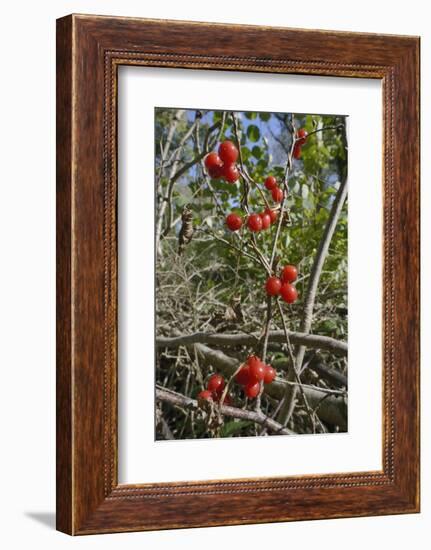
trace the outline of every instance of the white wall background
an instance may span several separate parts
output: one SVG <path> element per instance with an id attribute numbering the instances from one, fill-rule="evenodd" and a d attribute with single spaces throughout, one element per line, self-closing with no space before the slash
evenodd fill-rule
<path id="1" fill-rule="evenodd" d="M 431 86 L 431 35 L 427 3 L 420 0 L 375 2 L 370 0 L 352 3 L 341 0 L 308 0 L 303 3 L 268 0 L 264 3 L 224 0 L 208 3 L 197 0 L 142 2 L 135 0 L 59 0 L 40 3 L 15 0 L 3 5 L 0 29 L 2 60 L 0 115 L 1 186 L 0 205 L 0 362 L 2 375 L 0 401 L 0 472 L 0 543 L 6 549 L 30 547 L 47 549 L 78 548 L 150 548 L 155 550 L 184 544 L 190 549 L 234 548 L 245 544 L 251 549 L 272 545 L 333 550 L 383 545 L 394 550 L 410 547 L 421 549 L 428 547 L 426 537 L 431 519 L 430 426 L 431 401 L 427 391 L 423 392 L 422 422 L 423 434 L 422 515 L 309 522 L 71 538 L 54 531 L 55 367 L 55 87 L 55 19 L 71 12 L 242 23 L 422 35 L 422 152 L 431 150 L 430 106 Z M 431 209 L 431 172 L 427 158 L 423 154 L 422 178 L 423 306 L 422 323 L 424 336 L 431 330 L 431 294 L 428 283 L 431 278 L 431 217 L 425 214 Z M 422 388 L 430 386 L 431 338 L 423 338 L 422 357 Z"/>

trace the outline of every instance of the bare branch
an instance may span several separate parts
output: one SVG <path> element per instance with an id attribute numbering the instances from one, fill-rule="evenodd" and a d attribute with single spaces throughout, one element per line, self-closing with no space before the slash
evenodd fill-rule
<path id="1" fill-rule="evenodd" d="M 347 387 L 348 383 L 348 378 L 336 369 L 325 366 L 317 357 L 312 359 L 307 367 L 313 370 L 322 378 L 326 380 L 335 385 Z"/>
<path id="2" fill-rule="evenodd" d="M 261 413 L 246 410 L 235 407 L 224 405 L 220 405 L 220 413 L 225 416 L 254 422 L 266 428 L 274 433 L 282 435 L 294 435 L 294 432 L 282 426 L 277 422 Z M 160 388 L 156 388 L 156 399 L 159 401 L 165 402 L 175 406 L 198 409 L 198 404 L 196 400 L 190 398 L 172 391 Z"/>
<path id="3" fill-rule="evenodd" d="M 318 358 L 314 356 L 311 361 L 307 363 L 306 367 L 317 373 L 319 377 L 332 384 L 338 387 L 348 387 L 348 380 L 346 376 L 337 370 L 326 365 Z M 289 371 L 290 367 L 290 362 L 286 359 L 279 359 L 273 362 L 273 366 L 278 369 L 286 371 Z"/>
<path id="4" fill-rule="evenodd" d="M 340 185 L 333 203 L 325 229 L 317 251 L 311 271 L 304 303 L 303 314 L 301 325 L 301 332 L 308 334 L 311 328 L 312 318 L 317 289 L 325 260 L 327 256 L 331 240 L 336 228 L 347 194 L 347 177 L 345 177 Z M 297 388 L 288 386 L 283 404 L 278 415 L 278 420 L 285 425 L 290 418 L 294 408 Z M 306 345 L 301 345 L 297 352 L 295 367 L 296 372 L 300 373 L 306 349 Z"/>
<path id="5" fill-rule="evenodd" d="M 170 173 L 168 188 L 165 196 L 162 197 L 162 201 L 159 209 L 156 227 L 156 236 L 155 241 L 156 251 L 159 252 L 159 245 L 160 239 L 168 233 L 172 225 L 172 195 L 175 182 L 193 166 L 201 160 L 206 155 L 209 138 L 214 131 L 222 125 L 220 120 L 207 129 L 205 140 L 205 146 L 203 151 L 177 170 L 179 159 L 179 155 L 187 140 L 193 133 L 196 127 L 199 123 L 199 119 L 197 118 L 183 137 L 179 145 L 174 154 L 173 163 Z M 162 236 L 162 228 L 166 209 L 168 221 Z"/>
<path id="6" fill-rule="evenodd" d="M 171 348 L 175 348 L 182 345 L 187 346 L 199 343 L 224 347 L 241 346 L 254 346 L 259 339 L 259 333 L 245 334 L 242 333 L 236 334 L 195 332 L 193 334 L 171 337 L 158 336 L 156 340 L 156 347 L 161 348 L 166 347 Z M 297 332 L 288 331 L 290 341 L 294 344 L 304 345 L 310 348 L 319 349 L 332 352 L 337 355 L 346 356 L 348 350 L 347 343 L 329 337 Z M 283 330 L 274 330 L 268 332 L 268 341 L 272 343 L 285 343 L 285 334 Z"/>
<path id="7" fill-rule="evenodd" d="M 347 431 L 347 401 L 345 397 L 341 395 L 329 395 L 323 390 L 312 388 L 308 386 L 303 388 L 310 407 L 314 409 L 318 407 L 317 414 L 320 419 L 329 424 L 339 426 L 341 431 Z M 227 355 L 220 351 L 212 349 L 202 344 L 195 344 L 195 350 L 203 364 L 210 366 L 221 372 L 226 376 L 231 376 L 236 370 L 240 364 L 238 360 Z M 288 387 L 297 387 L 277 378 L 271 383 L 264 386 L 264 393 L 275 399 L 281 400 L 284 396 Z"/>

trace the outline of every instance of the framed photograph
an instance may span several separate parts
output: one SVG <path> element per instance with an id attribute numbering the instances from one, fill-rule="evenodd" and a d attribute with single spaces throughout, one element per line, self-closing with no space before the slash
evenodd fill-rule
<path id="1" fill-rule="evenodd" d="M 69 535 L 419 512 L 419 38 L 415 37 L 108 17 L 72 15 L 57 20 L 57 528 Z"/>

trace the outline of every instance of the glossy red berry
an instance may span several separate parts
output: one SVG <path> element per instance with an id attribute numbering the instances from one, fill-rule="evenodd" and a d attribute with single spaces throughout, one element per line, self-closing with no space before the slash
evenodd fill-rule
<path id="1" fill-rule="evenodd" d="M 259 357 L 255 355 L 249 355 L 247 359 L 247 365 L 250 366 L 255 363 L 260 363 L 261 361 Z"/>
<path id="2" fill-rule="evenodd" d="M 259 395 L 260 389 L 260 383 L 258 382 L 250 382 L 244 387 L 244 391 L 247 397 L 253 399 L 251 398 L 255 398 Z"/>
<path id="3" fill-rule="evenodd" d="M 211 178 L 214 179 L 218 179 L 222 177 L 223 175 L 223 167 L 218 167 L 216 166 L 209 169 L 208 168 L 208 173 Z"/>
<path id="4" fill-rule="evenodd" d="M 197 399 L 199 404 L 203 403 L 205 401 L 212 401 L 212 393 L 208 390 L 203 390 L 197 395 Z"/>
<path id="5" fill-rule="evenodd" d="M 295 265 L 288 265 L 283 268 L 282 272 L 281 277 L 283 283 L 291 283 L 297 280 L 298 275 L 298 271 Z"/>
<path id="6" fill-rule="evenodd" d="M 301 155 L 301 145 L 298 143 L 297 142 L 294 146 L 292 154 L 295 159 L 300 159 Z"/>
<path id="7" fill-rule="evenodd" d="M 274 223 L 277 219 L 278 215 L 277 211 L 269 208 L 268 207 L 265 211 L 265 213 L 269 215 L 271 220 L 271 223 Z"/>
<path id="8" fill-rule="evenodd" d="M 222 174 L 225 179 L 228 183 L 234 183 L 239 179 L 240 175 L 239 171 L 236 165 L 234 164 L 225 164 L 222 170 Z"/>
<path id="9" fill-rule="evenodd" d="M 213 374 L 209 379 L 208 381 L 207 388 L 210 392 L 215 393 L 221 393 L 225 386 L 225 382 L 224 377 L 218 374 Z"/>
<path id="10" fill-rule="evenodd" d="M 277 187 L 277 182 L 275 177 L 273 176 L 268 176 L 265 180 L 264 184 L 266 188 L 267 189 L 271 191 L 272 190 Z"/>
<path id="11" fill-rule="evenodd" d="M 223 167 L 223 162 L 219 156 L 216 152 L 210 152 L 205 158 L 204 162 L 207 170 L 209 174 L 212 178 L 217 178 L 221 176 Z"/>
<path id="12" fill-rule="evenodd" d="M 262 220 L 259 214 L 252 214 L 248 217 L 247 224 L 248 227 L 251 231 L 256 232 L 262 230 Z"/>
<path id="13" fill-rule="evenodd" d="M 258 371 L 258 376 L 259 376 L 260 366 L 264 364 L 262 362 L 257 355 L 251 355 L 247 358 L 247 362 L 249 378 L 248 383 L 257 382 L 259 382 L 259 378 L 258 378 L 253 374 Z"/>
<path id="14" fill-rule="evenodd" d="M 226 140 L 220 144 L 218 151 L 219 156 L 225 164 L 230 164 L 235 163 L 238 158 L 239 154 L 238 149 L 232 141 Z"/>
<path id="15" fill-rule="evenodd" d="M 249 364 L 250 383 L 252 380 L 261 382 L 264 378 L 265 372 L 265 366 L 260 360 L 256 360 Z"/>
<path id="16" fill-rule="evenodd" d="M 271 191 L 272 197 L 275 202 L 282 202 L 283 198 L 284 195 L 282 190 L 280 188 L 276 187 Z"/>
<path id="17" fill-rule="evenodd" d="M 308 132 L 304 129 L 306 128 L 300 128 L 297 132 L 296 136 L 298 144 L 303 145 L 306 141 L 308 134 Z"/>
<path id="18" fill-rule="evenodd" d="M 264 212 L 260 214 L 260 215 L 262 222 L 262 229 L 265 230 L 269 228 L 271 224 L 271 219 L 270 215 L 266 212 Z"/>
<path id="19" fill-rule="evenodd" d="M 230 213 L 226 218 L 226 224 L 231 231 L 236 231 L 240 229 L 242 225 L 242 219 L 239 215 L 234 213 Z"/>
<path id="20" fill-rule="evenodd" d="M 279 294 L 282 284 L 281 280 L 278 277 L 272 276 L 267 279 L 265 286 L 266 290 L 266 291 L 269 296 L 275 296 Z"/>
<path id="21" fill-rule="evenodd" d="M 265 365 L 264 382 L 265 384 L 269 384 L 270 383 L 275 379 L 276 375 L 276 370 L 270 365 Z"/>
<path id="22" fill-rule="evenodd" d="M 284 283 L 281 287 L 280 292 L 280 294 L 283 300 L 288 303 L 293 303 L 297 300 L 298 294 L 297 290 L 296 289 L 292 284 L 288 283 Z"/>
<path id="23" fill-rule="evenodd" d="M 241 385 L 245 385 L 250 381 L 249 365 L 244 365 L 238 372 L 235 377 L 236 382 Z"/>

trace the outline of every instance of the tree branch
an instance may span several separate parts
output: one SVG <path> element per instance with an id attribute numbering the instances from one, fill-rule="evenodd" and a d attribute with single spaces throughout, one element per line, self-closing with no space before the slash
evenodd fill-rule
<path id="1" fill-rule="evenodd" d="M 156 339 L 156 347 L 161 348 L 166 347 L 171 348 L 175 348 L 182 345 L 187 346 L 199 343 L 224 347 L 241 346 L 253 346 L 259 341 L 260 333 L 245 334 L 241 333 L 237 334 L 195 332 L 193 334 L 170 337 L 158 336 Z M 297 332 L 288 331 L 290 340 L 293 344 L 304 345 L 311 348 L 329 351 L 337 355 L 346 356 L 348 350 L 347 343 L 329 337 Z M 268 341 L 272 343 L 285 343 L 285 334 L 283 330 L 274 330 L 268 332 Z"/>
<path id="2" fill-rule="evenodd" d="M 344 177 L 343 181 L 341 182 L 332 206 L 326 226 L 316 254 L 309 278 L 307 290 L 305 298 L 301 326 L 301 331 L 307 334 L 310 332 L 313 312 L 317 289 L 325 260 L 328 254 L 329 246 L 336 228 L 347 194 L 347 177 Z M 282 406 L 279 411 L 278 420 L 285 426 L 290 418 L 294 408 L 297 388 L 288 385 Z M 298 348 L 295 364 L 296 373 L 300 373 L 306 349 L 306 345 L 302 345 Z"/>
<path id="3" fill-rule="evenodd" d="M 337 370 L 326 366 L 316 357 L 311 360 L 307 367 L 313 370 L 322 378 L 333 384 L 343 387 L 343 386 L 347 388 L 348 384 L 348 378 L 343 374 Z"/>
<path id="4" fill-rule="evenodd" d="M 337 370 L 328 366 L 327 366 L 316 357 L 311 359 L 311 361 L 307 363 L 307 368 L 312 370 L 318 374 L 320 378 L 321 378 L 332 384 L 336 385 L 338 387 L 348 387 L 348 380 L 346 376 Z M 284 359 L 276 359 L 272 364 L 274 368 L 285 371 L 289 371 L 290 367 L 289 361 L 283 358 Z"/>
<path id="5" fill-rule="evenodd" d="M 254 422 L 266 428 L 274 433 L 282 435 L 294 435 L 294 432 L 282 426 L 277 422 L 263 414 L 234 407 L 225 405 L 220 405 L 220 413 L 225 416 Z M 159 401 L 165 402 L 175 406 L 198 409 L 198 404 L 196 400 L 190 398 L 172 391 L 160 388 L 156 388 L 156 399 Z"/>
<path id="6" fill-rule="evenodd" d="M 196 119 L 181 140 L 180 144 L 173 155 L 173 162 L 169 177 L 168 189 L 165 196 L 163 196 L 160 206 L 157 219 L 156 228 L 155 244 L 157 253 L 159 250 L 159 244 L 162 237 L 167 235 L 172 225 L 172 195 L 175 182 L 193 166 L 197 163 L 207 154 L 209 139 L 212 133 L 222 125 L 220 120 L 207 129 L 205 139 L 205 146 L 203 151 L 177 170 L 179 159 L 179 155 L 187 140 L 192 135 L 194 130 L 199 123 L 199 119 Z M 162 228 L 166 210 L 168 221 L 165 230 L 162 235 Z"/>
<path id="7" fill-rule="evenodd" d="M 331 425 L 339 426 L 341 431 L 347 431 L 347 399 L 342 395 L 329 395 L 323 390 L 308 386 L 303 388 L 309 404 L 312 409 L 317 409 L 316 413 L 321 420 Z M 195 344 L 195 351 L 202 363 L 207 366 L 212 366 L 215 370 L 219 371 L 229 378 L 241 364 L 238 360 L 227 355 L 220 351 L 211 349 L 203 344 Z M 280 400 L 284 397 L 286 390 L 291 385 L 277 377 L 273 382 L 264 386 L 264 393 L 275 399 Z"/>

